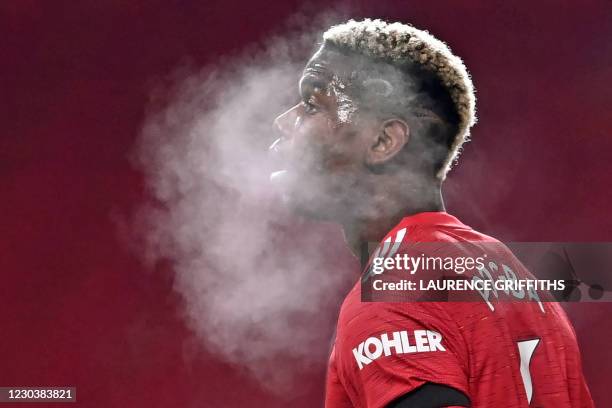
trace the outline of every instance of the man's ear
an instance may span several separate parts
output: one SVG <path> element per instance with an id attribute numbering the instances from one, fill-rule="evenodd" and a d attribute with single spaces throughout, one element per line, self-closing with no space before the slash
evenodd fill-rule
<path id="1" fill-rule="evenodd" d="M 373 142 L 366 153 L 366 164 L 371 165 L 376 165 L 384 163 L 396 155 L 404 146 L 408 142 L 410 134 L 407 123 L 399 119 L 390 119 L 382 123 L 377 133 Z"/>

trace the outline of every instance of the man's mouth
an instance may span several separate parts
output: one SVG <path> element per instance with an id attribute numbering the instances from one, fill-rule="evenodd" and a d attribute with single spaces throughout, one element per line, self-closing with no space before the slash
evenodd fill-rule
<path id="1" fill-rule="evenodd" d="M 285 177 L 288 172 L 287 170 L 278 170 L 280 171 L 275 171 L 270 174 L 270 181 L 273 182 L 279 181 L 281 178 Z"/>
<path id="2" fill-rule="evenodd" d="M 270 175 L 270 181 L 274 183 L 280 183 L 281 179 L 285 178 L 288 172 L 286 168 L 286 163 L 285 163 L 281 154 L 280 149 L 281 137 L 280 139 L 275 140 L 269 148 L 269 151 L 274 159 L 278 167 L 276 168 L 279 170 L 273 171 Z"/>

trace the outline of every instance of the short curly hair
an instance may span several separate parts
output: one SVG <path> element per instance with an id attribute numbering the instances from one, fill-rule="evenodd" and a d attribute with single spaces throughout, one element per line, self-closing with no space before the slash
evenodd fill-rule
<path id="1" fill-rule="evenodd" d="M 457 130 L 444 161 L 436 174 L 437 179 L 443 180 L 453 164 L 457 159 L 463 144 L 469 140 L 469 130 L 476 123 L 475 102 L 475 91 L 469 74 L 462 60 L 451 52 L 448 46 L 427 32 L 406 24 L 398 23 L 388 23 L 381 20 L 366 19 L 362 21 L 351 20 L 345 23 L 333 26 L 324 33 L 323 38 L 326 42 L 373 58 L 393 61 L 401 64 L 408 62 L 413 64 L 437 78 L 450 97 L 458 119 Z"/>

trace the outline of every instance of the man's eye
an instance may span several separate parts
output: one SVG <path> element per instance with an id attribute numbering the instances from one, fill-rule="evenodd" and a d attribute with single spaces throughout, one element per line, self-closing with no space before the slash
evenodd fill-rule
<path id="1" fill-rule="evenodd" d="M 304 112 L 309 115 L 313 115 L 314 114 L 318 111 L 316 106 L 312 104 L 307 102 L 303 102 L 302 104 L 304 108 Z"/>

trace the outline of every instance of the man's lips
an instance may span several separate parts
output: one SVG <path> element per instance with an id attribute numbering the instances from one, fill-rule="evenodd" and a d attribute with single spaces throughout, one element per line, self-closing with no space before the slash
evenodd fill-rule
<path id="1" fill-rule="evenodd" d="M 275 171 L 270 174 L 270 181 L 275 182 L 286 176 L 286 175 L 288 171 L 286 170 L 278 170 L 280 171 Z"/>
<path id="2" fill-rule="evenodd" d="M 269 150 L 270 155 L 274 163 L 274 167 L 277 171 L 273 171 L 270 175 L 270 181 L 277 182 L 287 174 L 287 164 L 284 159 L 280 146 L 283 138 L 279 138 L 270 145 Z"/>

